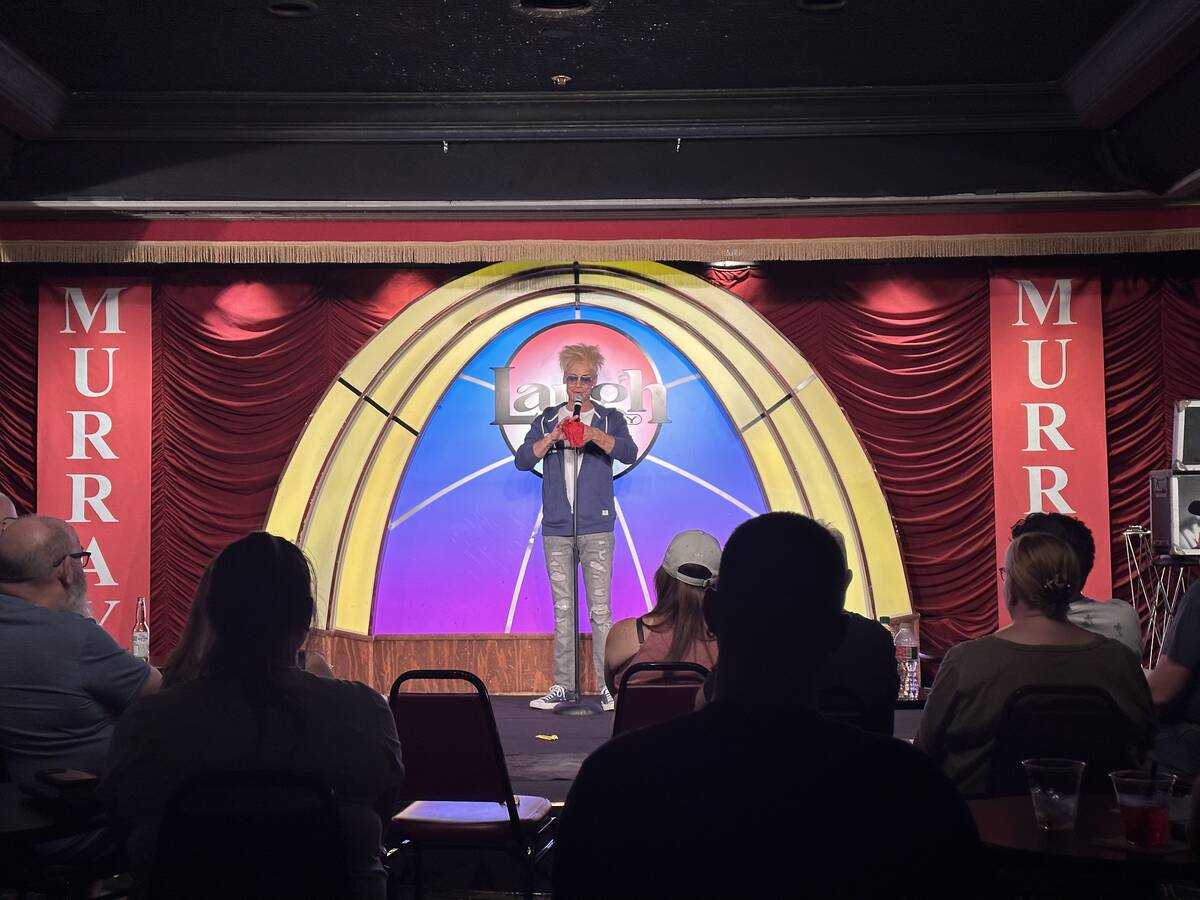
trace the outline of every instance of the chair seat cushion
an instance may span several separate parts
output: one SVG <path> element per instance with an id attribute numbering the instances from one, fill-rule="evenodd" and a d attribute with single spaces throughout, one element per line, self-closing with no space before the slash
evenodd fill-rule
<path id="1" fill-rule="evenodd" d="M 501 841 L 511 834 L 511 826 L 507 807 L 504 803 L 491 802 L 438 801 L 427 800 L 413 802 L 392 818 L 392 834 L 400 838 L 417 841 L 456 842 L 468 843 Z M 515 795 L 520 823 L 524 832 L 537 832 L 551 812 L 550 800 L 542 797 L 523 795 Z"/>

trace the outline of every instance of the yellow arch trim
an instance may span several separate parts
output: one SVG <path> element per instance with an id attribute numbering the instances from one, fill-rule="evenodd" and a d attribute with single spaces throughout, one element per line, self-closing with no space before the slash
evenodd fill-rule
<path id="1" fill-rule="evenodd" d="M 321 623 L 365 635 L 369 627 L 376 575 L 398 476 L 405 471 L 417 440 L 409 430 L 421 431 L 460 370 L 498 333 L 540 310 L 573 305 L 578 289 L 585 304 L 623 313 L 656 329 L 694 364 L 738 427 L 771 509 L 796 510 L 828 521 L 845 535 L 849 563 L 856 576 L 847 594 L 847 608 L 871 616 L 912 611 L 899 544 L 882 490 L 862 446 L 832 394 L 793 345 L 745 302 L 697 277 L 658 263 L 582 264 L 577 275 L 571 266 L 509 262 L 490 266 L 441 287 L 411 304 L 375 335 L 348 364 L 312 415 L 281 478 L 268 516 L 267 529 L 300 542 L 316 567 Z M 356 394 L 356 389 L 391 414 L 390 418 Z"/>

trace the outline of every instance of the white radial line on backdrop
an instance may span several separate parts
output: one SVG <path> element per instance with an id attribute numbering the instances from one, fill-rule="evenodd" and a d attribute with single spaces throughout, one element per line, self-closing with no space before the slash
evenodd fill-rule
<path id="1" fill-rule="evenodd" d="M 625 517 L 619 501 L 614 495 L 614 506 L 617 518 L 629 548 L 640 587 L 645 601 L 647 612 L 651 610 L 652 606 L 645 578 L 637 552 Z"/>
<path id="2" fill-rule="evenodd" d="M 699 380 L 702 376 L 699 374 L 692 374 L 675 380 L 664 385 L 664 388 L 668 390 L 672 388 L 694 380 Z"/>
<path id="3" fill-rule="evenodd" d="M 392 530 L 415 514 L 439 499 L 475 479 L 506 464 L 512 463 L 513 458 L 510 454 L 505 457 L 458 480 L 436 492 L 410 509 L 398 518 L 390 522 L 388 528 Z"/>
<path id="4" fill-rule="evenodd" d="M 644 459 L 663 467 L 690 480 L 724 499 L 751 516 L 759 514 L 747 505 L 709 482 L 662 459 L 648 454 Z"/>
<path id="5" fill-rule="evenodd" d="M 510 634 L 520 592 L 534 545 L 535 539 L 541 524 L 544 510 L 540 505 L 538 513 L 524 552 L 514 588 L 506 621 L 504 634 Z"/>
<path id="6" fill-rule="evenodd" d="M 459 379 L 481 386 L 490 390 L 495 391 L 494 385 L 483 380 L 470 375 L 460 374 Z"/>

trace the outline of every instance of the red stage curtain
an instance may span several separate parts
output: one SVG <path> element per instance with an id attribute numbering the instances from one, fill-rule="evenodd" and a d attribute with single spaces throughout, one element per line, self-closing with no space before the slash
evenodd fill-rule
<path id="1" fill-rule="evenodd" d="M 1144 276 L 1119 273 L 1107 280 L 1104 305 L 1106 389 L 1114 592 L 1118 597 L 1131 597 L 1130 578 L 1122 530 L 1132 524 L 1148 525 L 1148 472 L 1170 466 L 1174 400 L 1200 398 L 1200 282 L 1181 276 Z"/>
<path id="2" fill-rule="evenodd" d="M 837 397 L 857 431 L 877 471 L 899 531 L 915 609 L 921 613 L 923 649 L 936 655 L 963 639 L 987 633 L 995 626 L 994 551 L 990 424 L 988 276 L 981 264 L 906 264 L 901 265 L 825 266 L 764 265 L 741 275 L 716 272 L 713 278 L 748 301 L 797 346 Z"/>
<path id="3" fill-rule="evenodd" d="M 263 525 L 277 480 L 307 419 L 339 371 L 364 342 L 405 305 L 459 272 L 453 269 L 361 269 L 317 270 L 294 267 L 256 271 L 222 268 L 162 277 L 154 291 L 155 337 L 152 545 L 153 651 L 157 659 L 174 646 L 187 615 L 194 586 L 208 561 L 230 541 Z"/>
<path id="4" fill-rule="evenodd" d="M 0 287 L 0 399 L 0 478 L 0 490 L 12 498 L 19 513 L 28 513 L 35 508 L 36 435 L 37 429 L 37 326 L 36 281 L 23 275 L 7 279 Z"/>
<path id="5" fill-rule="evenodd" d="M 985 634 L 995 625 L 986 260 L 957 262 L 776 264 L 708 276 L 748 300 L 800 348 L 844 406 L 879 474 L 899 530 L 915 606 L 922 613 L 925 648 L 936 654 L 962 639 Z M 307 417 L 340 368 L 377 329 L 408 302 L 469 268 L 231 267 L 145 270 L 155 282 L 155 329 L 152 587 L 156 657 L 174 645 L 202 567 L 225 543 L 262 524 L 276 481 Z M 1106 390 L 1116 594 L 1129 597 L 1120 529 L 1147 520 L 1147 472 L 1168 465 L 1172 400 L 1200 396 L 1200 285 L 1185 259 L 1071 260 L 1072 271 L 1104 271 Z M 36 272 L 22 271 L 0 287 L 0 397 L 0 489 L 12 495 L 22 510 L 34 507 L 36 412 Z"/>

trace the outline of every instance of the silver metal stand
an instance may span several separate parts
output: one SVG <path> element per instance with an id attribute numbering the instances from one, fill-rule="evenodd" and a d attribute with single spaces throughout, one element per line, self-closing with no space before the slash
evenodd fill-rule
<path id="1" fill-rule="evenodd" d="M 1189 570 L 1199 563 L 1192 557 L 1153 556 L 1150 529 L 1140 525 L 1132 525 L 1123 530 L 1126 558 L 1131 580 L 1131 603 L 1137 611 L 1146 610 L 1146 623 L 1143 634 L 1143 645 L 1146 649 L 1147 668 L 1153 669 L 1161 655 L 1168 623 L 1188 585 Z"/>

